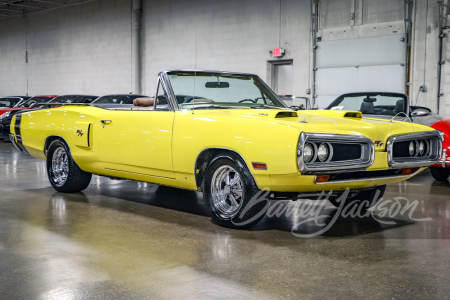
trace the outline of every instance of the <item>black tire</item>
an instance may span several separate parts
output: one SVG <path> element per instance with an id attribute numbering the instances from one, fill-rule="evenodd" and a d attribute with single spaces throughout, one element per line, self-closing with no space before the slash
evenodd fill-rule
<path id="1" fill-rule="evenodd" d="M 434 179 L 441 182 L 447 182 L 449 177 L 450 177 L 450 168 L 432 167 L 430 167 L 430 171 Z"/>
<path id="2" fill-rule="evenodd" d="M 367 210 L 376 205 L 384 195 L 386 189 L 386 185 L 382 185 L 369 190 L 361 191 L 353 195 L 349 194 L 349 195 L 344 201 L 343 207 L 345 207 L 351 203 L 355 203 L 359 206 L 363 201 L 367 201 L 362 204 L 361 211 Z M 334 196 L 329 198 L 329 200 L 334 206 L 338 207 L 341 205 L 341 201 L 338 202 L 339 196 Z"/>
<path id="3" fill-rule="evenodd" d="M 215 157 L 206 169 L 202 187 L 204 200 L 211 217 L 215 223 L 221 226 L 238 229 L 247 228 L 256 224 L 264 217 L 265 212 L 269 205 L 269 201 L 268 192 L 259 190 L 250 172 L 245 164 L 237 155 L 225 153 Z M 239 177 L 239 183 L 232 186 L 229 184 L 224 184 L 220 179 L 222 175 L 229 171 L 228 180 L 234 182 L 237 173 Z M 218 193 L 214 193 L 213 190 L 223 189 L 225 191 L 229 191 L 221 205 L 218 205 Z M 231 208 L 229 213 L 224 212 L 227 205 Z M 233 205 L 232 199 L 234 199 L 234 203 L 238 203 L 238 205 Z M 214 180 L 216 185 L 212 184 Z"/>
<path id="4" fill-rule="evenodd" d="M 47 172 L 49 180 L 53 188 L 59 192 L 66 193 L 74 193 L 79 192 L 87 188 L 92 178 L 92 174 L 85 172 L 79 168 L 72 158 L 69 147 L 62 140 L 55 140 L 50 145 L 47 154 Z"/>

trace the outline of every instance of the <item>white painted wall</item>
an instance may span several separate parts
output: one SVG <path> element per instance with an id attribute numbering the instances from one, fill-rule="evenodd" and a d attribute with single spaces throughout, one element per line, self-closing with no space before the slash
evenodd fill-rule
<path id="1" fill-rule="evenodd" d="M 414 30 L 412 48 L 412 60 L 411 97 L 417 105 L 426 106 L 437 112 L 437 97 L 438 93 L 437 88 L 438 45 L 438 40 L 439 32 L 438 28 L 437 1 L 423 0 L 416 0 L 415 7 L 413 14 Z M 424 93 L 419 93 L 420 86 L 426 84 L 427 91 Z M 444 111 L 440 111 L 441 116 L 446 116 Z"/>
<path id="2" fill-rule="evenodd" d="M 26 43 L 24 21 L 20 18 L 16 18 L 1 22 L 0 23 L 0 96 L 17 95 L 25 95 L 27 89 L 25 55 Z"/>
<path id="3" fill-rule="evenodd" d="M 18 18 L 8 19 L 0 21 L 0 95 L 19 94 L 26 94 L 26 68 L 28 69 L 28 91 L 30 95 L 45 94 L 61 94 L 78 93 L 99 95 L 115 93 L 130 93 L 131 86 L 131 5 L 129 0 L 100 0 L 83 4 L 37 13 L 29 14 L 26 19 Z M 28 65 L 25 67 L 25 43 L 28 43 Z"/>
<path id="4" fill-rule="evenodd" d="M 268 82 L 271 77 L 267 62 L 274 59 L 268 50 L 280 46 L 286 49 L 285 59 L 293 59 L 293 92 L 295 96 L 306 96 L 306 89 L 311 88 L 310 75 L 311 44 L 310 37 L 310 0 L 235 0 L 223 1 L 201 0 L 143 0 L 142 63 L 142 93 L 154 94 L 157 72 L 169 69 L 213 69 L 256 73 Z M 87 3 L 28 15 L 26 20 L 20 17 L 0 20 L 0 96 L 27 93 L 27 80 L 29 95 L 47 94 L 87 93 L 91 94 L 128 93 L 132 90 L 131 65 L 131 0 L 97 0 Z M 402 33 L 404 0 L 354 0 L 356 26 L 351 26 L 350 15 L 352 0 L 320 0 L 320 25 L 323 41 L 338 38 L 342 39 L 398 33 Z M 418 104 L 437 110 L 437 0 L 414 0 L 416 8 L 414 12 L 414 41 L 412 47 L 412 60 L 411 95 L 415 102 L 419 87 L 425 82 L 427 92 L 419 95 Z M 26 43 L 28 45 L 29 63 L 25 64 Z"/>
<path id="5" fill-rule="evenodd" d="M 310 7 L 310 0 L 281 0 L 281 32 L 280 28 L 280 1 L 265 0 L 227 1 L 208 1 L 204 0 L 172 1 L 146 0 L 143 6 L 144 13 L 143 50 L 143 81 L 144 93 L 150 94 L 155 92 L 157 73 L 162 70 L 179 69 L 205 69 L 255 73 L 265 80 L 269 77 L 267 61 L 274 59 L 268 50 L 281 46 L 287 50 L 286 54 L 282 59 L 294 59 L 294 95 L 305 96 L 305 91 L 309 87 L 310 23 L 309 11 Z"/>

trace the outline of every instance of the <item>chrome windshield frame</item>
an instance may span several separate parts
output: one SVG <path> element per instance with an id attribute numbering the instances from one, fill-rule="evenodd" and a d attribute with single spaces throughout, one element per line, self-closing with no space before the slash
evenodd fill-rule
<path id="1" fill-rule="evenodd" d="M 226 71 L 204 70 L 169 70 L 167 71 L 163 71 L 158 74 L 158 77 L 161 78 L 164 84 L 170 101 L 175 111 L 180 111 L 182 110 L 179 106 L 169 78 L 169 73 L 177 72 L 192 73 L 214 73 L 230 75 L 245 76 L 250 76 L 258 78 L 268 90 L 270 90 L 273 94 L 280 102 L 284 108 L 290 109 L 266 83 L 257 75 L 249 73 L 227 72 Z M 275 107 L 274 105 L 273 109 L 282 108 L 280 107 Z"/>

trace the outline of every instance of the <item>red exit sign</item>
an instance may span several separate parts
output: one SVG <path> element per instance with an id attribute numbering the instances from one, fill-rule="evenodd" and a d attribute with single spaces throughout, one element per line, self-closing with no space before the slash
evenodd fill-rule
<path id="1" fill-rule="evenodd" d="M 280 57 L 284 55 L 285 54 L 285 50 L 282 48 L 274 48 L 273 51 L 273 56 L 278 57 Z"/>

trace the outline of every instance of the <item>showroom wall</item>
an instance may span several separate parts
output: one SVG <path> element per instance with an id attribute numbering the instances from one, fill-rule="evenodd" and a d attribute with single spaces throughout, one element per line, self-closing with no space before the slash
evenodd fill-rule
<path id="1" fill-rule="evenodd" d="M 141 93 L 154 94 L 157 73 L 162 70 L 175 69 L 214 69 L 257 73 L 271 85 L 271 61 L 293 60 L 293 94 L 297 96 L 307 96 L 306 89 L 312 89 L 312 68 L 310 0 L 289 0 L 271 1 L 267 0 L 223 1 L 199 0 L 142 0 L 141 65 Z M 24 18 L 17 17 L 0 20 L 0 96 L 16 94 L 52 94 L 85 93 L 91 94 L 128 93 L 133 90 L 132 53 L 132 0 L 94 0 L 87 3 L 29 14 Z M 383 27 L 398 26 L 398 34 L 404 33 L 404 0 L 320 0 L 318 27 L 324 40 L 332 38 L 354 38 L 355 29 L 369 35 L 384 35 Z M 410 94 L 414 102 L 437 110 L 439 33 L 438 23 L 437 0 L 414 0 L 412 58 L 410 79 L 406 76 L 405 80 L 410 82 Z M 279 46 L 287 49 L 284 58 L 274 58 L 268 51 Z M 441 114 L 446 115 L 445 106 L 450 100 L 441 102 Z M 425 84 L 427 89 L 425 93 L 418 93 L 420 86 Z M 449 82 L 446 71 L 442 82 Z M 350 11 L 355 11 L 354 20 L 350 18 Z M 24 62 L 28 50 L 28 65 Z M 369 33 L 372 27 L 377 30 Z M 450 118 L 450 107 L 447 114 Z"/>
<path id="2" fill-rule="evenodd" d="M 81 93 L 99 95 L 111 93 L 129 93 L 131 89 L 131 5 L 129 0 L 101 0 L 59 9 L 29 14 L 26 19 L 22 18 L 11 18 L 0 21 L 0 95 L 25 95 L 28 77 L 28 95 L 46 94 L 58 94 Z M 25 64 L 25 53 L 28 49 L 28 64 Z"/>
<path id="3" fill-rule="evenodd" d="M 26 94 L 27 86 L 25 56 L 26 43 L 25 32 L 25 24 L 23 20 L 19 18 L 13 18 L 0 21 L 0 96 L 13 95 L 22 95 Z"/>
<path id="4" fill-rule="evenodd" d="M 223 1 L 194 0 L 190 1 L 170 1 L 144 0 L 143 7 L 143 88 L 145 93 L 153 93 L 156 85 L 156 75 L 159 71 L 174 69 L 206 69 L 256 73 L 266 80 L 271 76 L 267 61 L 276 60 L 268 51 L 280 46 L 286 49 L 286 55 L 281 59 L 292 59 L 294 68 L 294 95 L 303 96 L 309 85 L 310 63 L 310 0 L 293 0 L 273 1 L 269 0 Z"/>

